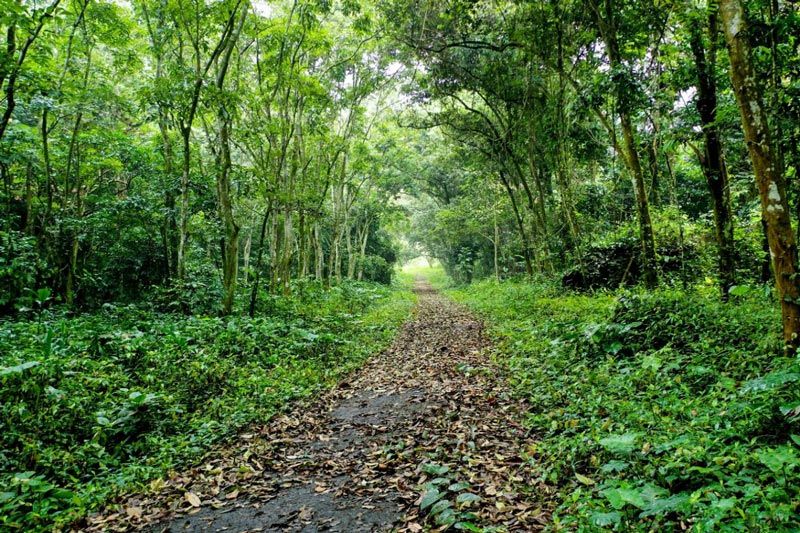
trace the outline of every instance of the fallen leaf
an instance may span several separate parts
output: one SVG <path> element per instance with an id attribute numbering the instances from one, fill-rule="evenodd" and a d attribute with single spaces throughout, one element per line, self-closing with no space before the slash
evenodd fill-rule
<path id="1" fill-rule="evenodd" d="M 199 497 L 195 494 L 191 492 L 186 492 L 184 495 L 185 500 L 190 503 L 191 507 L 200 507 L 201 503 L 201 501 Z"/>

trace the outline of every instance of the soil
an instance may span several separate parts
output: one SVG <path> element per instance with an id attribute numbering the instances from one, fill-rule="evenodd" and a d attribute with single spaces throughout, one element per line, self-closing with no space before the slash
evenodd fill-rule
<path id="1" fill-rule="evenodd" d="M 148 494 L 128 496 L 99 514 L 90 517 L 83 530 L 195 531 L 342 532 L 446 530 L 451 524 L 439 524 L 421 498 L 434 485 L 442 491 L 461 522 L 508 531 L 535 531 L 547 524 L 547 488 L 530 478 L 528 462 L 536 441 L 521 424 L 530 408 L 513 396 L 500 367 L 491 362 L 491 348 L 482 323 L 464 309 L 433 290 L 425 280 L 416 281 L 418 304 L 415 318 L 406 324 L 391 347 L 378 355 L 348 379 L 313 402 L 299 405 L 208 455 L 202 465 L 153 484 Z M 465 501 L 456 499 L 462 493 L 472 494 Z"/>

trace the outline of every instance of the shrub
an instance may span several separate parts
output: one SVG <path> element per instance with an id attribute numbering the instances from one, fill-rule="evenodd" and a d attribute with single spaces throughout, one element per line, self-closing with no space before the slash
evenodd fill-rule
<path id="1" fill-rule="evenodd" d="M 712 295 L 670 290 L 646 294 L 625 292 L 621 297 L 560 295 L 550 288 L 514 283 L 485 283 L 452 292 L 458 298 L 492 318 L 501 359 L 510 369 L 515 391 L 529 399 L 531 432 L 541 439 L 527 452 L 528 466 L 539 478 L 557 489 L 553 527 L 583 530 L 605 529 L 650 531 L 693 528 L 699 531 L 793 530 L 800 527 L 796 506 L 800 493 L 800 436 L 800 364 L 782 353 L 777 305 L 757 292 L 723 305 Z"/>

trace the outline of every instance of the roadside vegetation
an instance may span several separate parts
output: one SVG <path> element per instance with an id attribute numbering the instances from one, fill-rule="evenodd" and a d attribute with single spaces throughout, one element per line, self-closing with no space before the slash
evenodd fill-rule
<path id="1" fill-rule="evenodd" d="M 530 400 L 530 431 L 540 439 L 524 459 L 538 480 L 555 488 L 554 509 L 534 509 L 554 529 L 798 530 L 800 429 L 800 260 L 800 2 L 789 0 L 121 0 L 0 0 L 0 529 L 50 530 L 197 459 L 221 441 L 336 382 L 385 344 L 410 311 L 410 271 L 397 279 L 397 266 L 414 259 L 419 270 L 484 316 L 498 340 L 498 358 L 512 371 L 514 392 Z"/>
<path id="2" fill-rule="evenodd" d="M 363 282 L 347 282 L 327 290 L 315 282 L 295 284 L 293 297 L 270 297 L 270 314 L 250 317 L 189 316 L 162 312 L 145 305 L 108 305 L 93 313 L 70 316 L 62 309 L 41 309 L 24 320 L 0 321 L 0 470 L 0 529 L 32 530 L 54 524 L 65 525 L 120 492 L 146 489 L 171 470 L 198 460 L 210 447 L 231 437 L 254 422 L 264 423 L 293 401 L 308 398 L 336 382 L 388 342 L 409 313 L 414 301 L 407 279 L 389 287 Z"/>
<path id="3" fill-rule="evenodd" d="M 515 393 L 529 400 L 530 409 L 526 423 L 539 441 L 524 452 L 537 479 L 556 489 L 551 529 L 665 530 L 690 528 L 697 531 L 793 530 L 799 526 L 797 503 L 800 492 L 800 367 L 796 358 L 784 355 L 777 318 L 780 309 L 763 292 L 753 291 L 722 305 L 713 290 L 627 290 L 586 294 L 566 293 L 551 281 L 489 280 L 446 289 L 447 294 L 485 317 L 497 342 L 495 358 L 509 370 Z M 428 276 L 444 288 L 449 284 L 439 269 Z"/>

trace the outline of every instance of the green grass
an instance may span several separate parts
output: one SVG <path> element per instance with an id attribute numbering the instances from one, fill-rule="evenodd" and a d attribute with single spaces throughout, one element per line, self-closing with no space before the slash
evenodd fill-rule
<path id="1" fill-rule="evenodd" d="M 800 526 L 800 386 L 800 367 L 796 358 L 783 356 L 779 335 L 780 320 L 776 304 L 763 294 L 750 294 L 724 306 L 709 294 L 663 290 L 652 293 L 575 295 L 552 285 L 487 281 L 446 292 L 487 318 L 497 341 L 497 359 L 509 367 L 514 391 L 530 400 L 529 425 L 539 440 L 527 453 L 529 467 L 539 479 L 556 488 L 552 529 L 658 531 L 687 528 L 697 531 L 797 530 Z"/>
<path id="2" fill-rule="evenodd" d="M 269 316 L 220 318 L 159 313 L 144 308 L 107 306 L 100 312 L 71 317 L 57 310 L 28 321 L 0 322 L 0 506 L 0 529 L 37 530 L 68 523 L 120 492 L 134 490 L 171 469 L 191 463 L 211 447 L 256 421 L 264 421 L 294 400 L 312 396 L 364 362 L 365 358 L 386 345 L 409 314 L 414 302 L 407 279 L 390 288 L 364 283 L 347 283 L 326 291 L 316 284 L 296 285 L 293 298 L 272 298 Z"/>
<path id="3" fill-rule="evenodd" d="M 434 260 L 432 265 L 419 261 L 415 261 L 414 263 L 404 266 L 400 272 L 404 279 L 413 280 L 420 277 L 425 279 L 430 282 L 432 286 L 440 290 L 454 286 L 452 280 L 448 277 L 440 263 Z"/>

